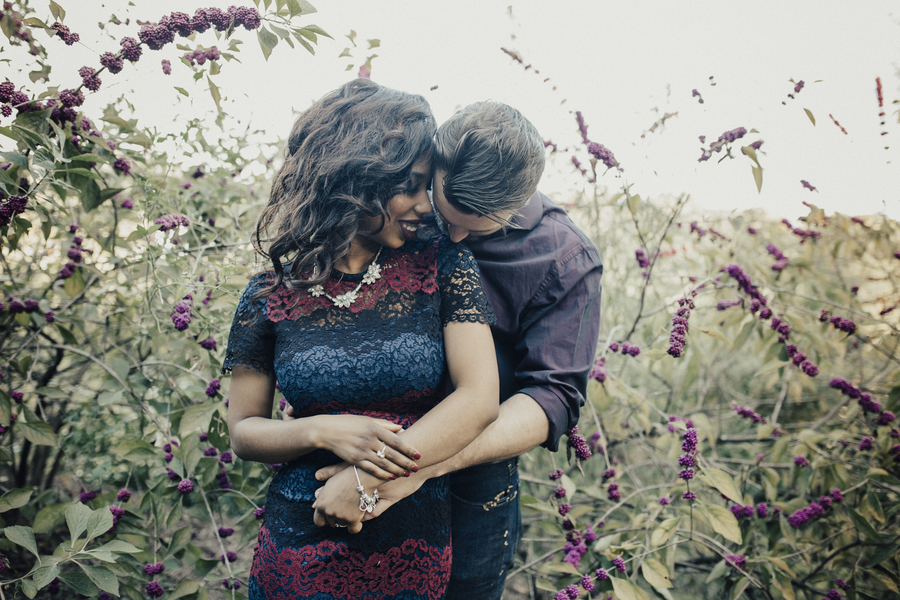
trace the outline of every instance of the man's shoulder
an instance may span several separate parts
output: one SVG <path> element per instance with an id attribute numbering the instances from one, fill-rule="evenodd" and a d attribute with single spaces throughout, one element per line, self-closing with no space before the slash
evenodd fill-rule
<path id="1" fill-rule="evenodd" d="M 540 192 L 536 192 L 529 204 L 533 202 L 539 203 L 541 210 L 540 217 L 529 233 L 521 242 L 540 248 L 544 245 L 539 243 L 534 244 L 540 240 L 544 240 L 557 247 L 557 257 L 576 252 L 584 252 L 599 257 L 597 248 L 584 231 L 577 226 L 565 210 L 546 195 Z"/>

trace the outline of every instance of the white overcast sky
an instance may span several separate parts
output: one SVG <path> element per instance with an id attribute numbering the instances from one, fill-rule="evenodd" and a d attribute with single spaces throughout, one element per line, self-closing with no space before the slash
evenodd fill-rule
<path id="1" fill-rule="evenodd" d="M 318 24 L 336 39 L 321 38 L 315 55 L 280 44 L 265 62 L 252 34 L 241 30 L 241 64 L 225 63 L 215 79 L 228 100 L 222 105 L 228 114 L 275 138 L 287 135 L 295 112 L 351 77 L 369 54 L 375 53 L 371 79 L 388 86 L 425 95 L 439 123 L 464 104 L 489 98 L 520 108 L 547 139 L 575 150 L 584 163 L 573 112 L 583 111 L 590 138 L 609 147 L 625 170 L 620 177 L 609 171 L 599 181 L 612 190 L 626 182 L 643 197 L 690 192 L 696 208 L 733 209 L 763 207 L 776 217 L 805 214 L 804 199 L 832 211 L 861 215 L 882 212 L 900 220 L 900 130 L 897 114 L 900 92 L 900 3 L 888 0 L 612 2 L 603 1 L 469 0 L 430 2 L 419 0 L 311 0 L 319 12 L 295 21 L 297 25 Z M 195 84 L 173 45 L 158 52 L 147 51 L 139 63 L 116 76 L 104 75 L 104 89 L 86 102 L 88 113 L 98 114 L 108 100 L 126 93 L 142 123 L 168 131 L 178 130 L 181 119 L 208 114 L 212 104 L 203 79 Z M 78 83 L 77 68 L 98 63 L 98 54 L 118 47 L 110 37 L 100 35 L 96 23 L 115 15 L 132 23 L 108 28 L 117 38 L 137 33 L 136 19 L 152 21 L 174 9 L 191 13 L 198 7 L 231 5 L 217 0 L 57 0 L 68 12 L 66 24 L 81 34 L 83 44 L 68 49 L 57 39 L 44 41 L 54 56 L 52 84 L 68 87 Z M 759 130 L 745 142 L 763 139 L 764 188 L 757 194 L 747 157 L 699 163 L 701 134 L 709 141 L 736 127 Z M 546 173 L 541 188 L 552 195 L 584 184 L 565 155 Z M 884 85 L 886 124 L 881 127 L 874 86 L 879 75 Z M 358 33 L 351 58 L 339 58 L 351 29 Z M 640 137 L 666 112 L 678 112 L 664 127 Z M 19 84 L 28 78 L 14 72 L 21 59 L 0 65 Z M 527 71 L 499 48 L 515 50 L 534 69 Z M 161 58 L 172 60 L 174 74 L 166 78 L 158 66 Z M 806 87 L 791 101 L 792 80 L 805 80 Z M 217 45 L 211 31 L 197 37 L 196 44 Z M 365 39 L 380 39 L 380 46 L 370 51 Z M 845 136 L 829 117 L 829 112 L 848 130 Z M 49 10 L 38 0 L 39 16 L 49 18 Z M 185 87 L 192 96 L 184 99 L 173 87 Z M 808 180 L 818 191 L 804 190 L 799 180 Z M 704 99 L 703 105 L 690 95 L 695 87 Z M 804 107 L 814 114 L 816 125 L 807 118 Z"/>

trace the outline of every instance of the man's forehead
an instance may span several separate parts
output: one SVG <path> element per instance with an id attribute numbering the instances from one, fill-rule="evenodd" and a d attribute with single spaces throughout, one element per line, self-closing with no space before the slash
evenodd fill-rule
<path id="1" fill-rule="evenodd" d="M 491 217 L 487 216 L 463 212 L 453 207 L 443 194 L 443 185 L 442 173 L 436 172 L 434 176 L 433 192 L 435 207 L 440 213 L 442 218 L 452 224 L 464 227 L 475 235 L 492 233 L 512 216 L 508 213 L 499 212 Z"/>

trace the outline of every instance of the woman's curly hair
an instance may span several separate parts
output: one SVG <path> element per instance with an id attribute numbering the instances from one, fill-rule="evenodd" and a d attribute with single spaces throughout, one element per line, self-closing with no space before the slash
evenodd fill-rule
<path id="1" fill-rule="evenodd" d="M 387 202 L 395 195 L 408 192 L 411 169 L 418 160 L 431 157 L 436 122 L 424 97 L 383 87 L 367 79 L 357 79 L 326 95 L 301 114 L 293 126 L 288 142 L 284 163 L 274 179 L 268 203 L 259 217 L 254 238 L 254 248 L 270 262 L 276 277 L 273 285 L 261 291 L 258 296 L 268 296 L 282 283 L 290 289 L 303 289 L 325 282 L 330 275 L 336 260 L 346 255 L 363 218 L 381 216 L 381 228 L 385 222 Z"/>

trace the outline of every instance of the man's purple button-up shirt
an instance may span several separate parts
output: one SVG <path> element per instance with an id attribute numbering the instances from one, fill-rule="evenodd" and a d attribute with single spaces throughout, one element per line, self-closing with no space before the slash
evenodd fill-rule
<path id="1" fill-rule="evenodd" d="M 563 209 L 538 191 L 512 221 L 517 228 L 466 241 L 480 267 L 484 288 L 498 319 L 492 330 L 499 368 L 501 401 L 519 393 L 529 395 L 543 408 L 549 421 L 549 436 L 543 446 L 556 451 L 561 435 L 577 423 L 580 407 L 584 404 L 588 377 L 595 354 L 599 332 L 602 263 L 597 249 L 582 231 L 575 226 Z"/>

